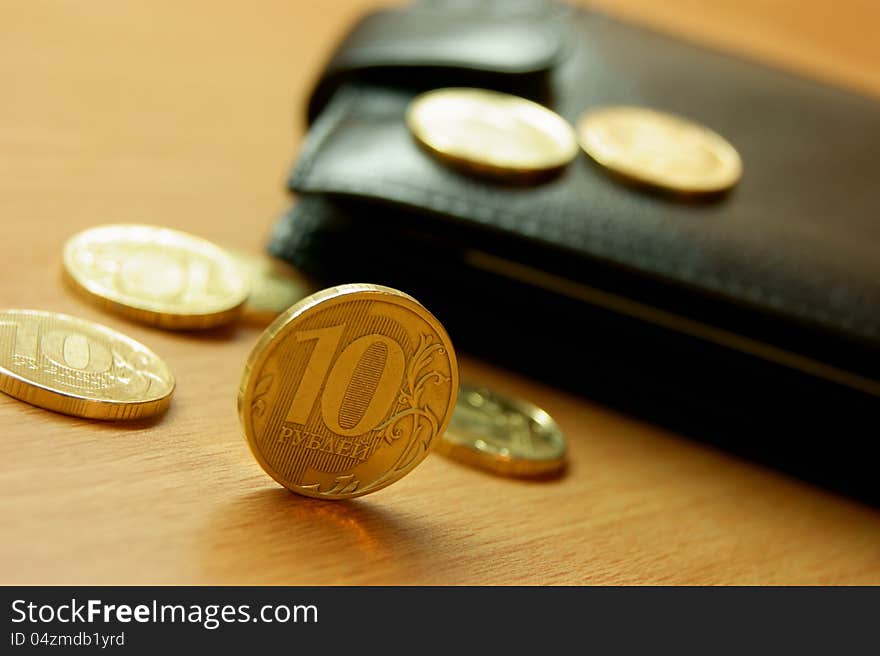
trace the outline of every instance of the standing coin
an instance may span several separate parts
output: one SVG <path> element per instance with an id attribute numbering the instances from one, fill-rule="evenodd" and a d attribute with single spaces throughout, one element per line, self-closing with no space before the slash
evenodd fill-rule
<path id="1" fill-rule="evenodd" d="M 173 376 L 165 363 L 147 347 L 116 331 L 96 323 L 62 314 L 30 310 L 0 310 L 0 391 L 28 403 L 62 413 L 88 418 L 114 420 L 143 418 L 163 412 L 167 408 L 175 385 Z"/>
<path id="2" fill-rule="evenodd" d="M 585 152 L 602 166 L 628 180 L 676 193 L 687 194 L 710 194 L 725 191 L 736 184 L 742 173 L 742 162 L 736 149 L 720 135 L 703 126 L 676 116 L 641 107 L 602 107 L 584 113 L 580 118 L 577 126 L 580 143 Z"/>
<path id="3" fill-rule="evenodd" d="M 250 294 L 243 310 L 242 318 L 252 324 L 265 326 L 273 321 L 280 314 L 312 292 L 314 287 L 306 278 L 293 267 L 278 259 L 264 254 L 254 255 L 234 251 L 230 252 L 249 284 Z"/>
<path id="4" fill-rule="evenodd" d="M 297 493 L 323 499 L 351 498 L 376 491 L 400 479 L 423 460 L 448 424 L 455 402 L 458 386 L 457 363 L 452 345 L 442 325 L 418 302 L 402 292 L 376 285 L 353 284 L 330 288 L 309 296 L 284 313 L 266 329 L 247 360 L 238 395 L 239 418 L 252 452 L 263 468 L 279 483 Z"/>
<path id="5" fill-rule="evenodd" d="M 436 446 L 438 452 L 470 465 L 509 476 L 536 476 L 550 474 L 564 467 L 566 456 L 566 441 L 556 422 L 543 410 L 523 400 L 508 398 L 486 389 L 463 383 L 460 388 L 456 407 L 448 429 Z"/>
<path id="6" fill-rule="evenodd" d="M 447 88 L 427 92 L 415 98 L 407 109 L 406 120 L 410 131 L 421 144 L 444 161 L 467 171 L 510 179 L 527 178 L 561 169 L 575 157 L 578 149 L 576 135 L 567 121 L 546 107 L 520 97 L 482 89 L 460 88 Z"/>
<path id="7" fill-rule="evenodd" d="M 104 308 L 145 323 L 173 329 L 209 328 L 229 322 L 237 317 L 248 295 L 248 286 L 238 267 L 228 254 L 217 246 L 203 239 L 171 229 L 144 225 L 112 224 L 88 229 L 72 237 L 64 247 L 63 261 L 66 280 L 78 291 Z"/>

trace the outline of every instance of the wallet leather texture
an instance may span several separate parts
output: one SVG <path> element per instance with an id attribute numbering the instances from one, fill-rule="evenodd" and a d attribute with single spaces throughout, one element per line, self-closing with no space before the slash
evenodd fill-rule
<path id="1" fill-rule="evenodd" d="M 570 377 L 578 390 L 680 428 L 682 415 L 713 433 L 771 418 L 780 431 L 795 426 L 829 431 L 842 414 L 853 421 L 876 414 L 880 392 L 880 227 L 877 192 L 880 181 L 880 102 L 691 44 L 594 13 L 538 3 L 492 4 L 475 11 L 458 2 L 433 2 L 368 16 L 339 48 L 309 103 L 310 133 L 288 181 L 299 202 L 277 223 L 269 250 L 328 282 L 365 280 L 395 285 L 422 298 L 470 349 L 529 371 L 577 369 Z M 610 104 L 643 105 L 691 118 L 722 134 L 741 152 L 745 176 L 729 194 L 703 202 L 687 202 L 621 184 L 582 153 L 559 176 L 533 185 L 506 185 L 456 172 L 416 145 L 403 119 L 408 102 L 422 90 L 450 85 L 490 87 L 524 95 L 550 106 L 573 124 L 585 109 Z M 777 437 L 785 461 L 854 481 L 853 449 L 848 441 L 837 467 L 817 464 L 793 438 Z M 749 446 L 740 434 L 736 439 L 750 457 L 768 451 L 765 434 Z M 514 356 L 530 338 L 533 358 Z"/>

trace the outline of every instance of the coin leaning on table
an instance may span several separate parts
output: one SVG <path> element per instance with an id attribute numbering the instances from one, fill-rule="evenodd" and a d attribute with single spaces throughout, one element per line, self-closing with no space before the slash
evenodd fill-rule
<path id="1" fill-rule="evenodd" d="M 247 281 L 233 259 L 221 248 L 206 240 L 169 228 L 129 224 L 109 224 L 88 229 L 73 236 L 64 246 L 63 267 L 65 280 L 77 291 L 101 307 L 131 319 L 168 329 L 205 329 L 228 323 L 238 317 L 249 294 Z"/>
<path id="2" fill-rule="evenodd" d="M 62 314 L 32 310 L 2 310 L 0 314 L 0 391 L 30 404 L 65 414 L 88 418 L 110 420 L 127 420 L 152 416 L 167 410 L 175 385 L 174 377 L 165 363 L 147 347 L 121 333 L 96 323 Z"/>
<path id="3" fill-rule="evenodd" d="M 369 284 L 348 284 L 320 291 L 295 304 L 264 331 L 247 360 L 238 393 L 238 411 L 243 431 L 256 460 L 273 479 L 294 492 L 321 499 L 344 499 L 364 495 L 386 487 L 406 475 L 426 457 L 449 423 L 458 391 L 458 366 L 451 341 L 439 321 L 415 299 L 395 289 Z"/>
<path id="4" fill-rule="evenodd" d="M 565 119 L 542 105 L 514 95 L 476 88 L 444 88 L 423 93 L 411 101 L 406 113 L 406 124 L 417 141 L 431 153 L 451 166 L 472 173 L 487 175 L 507 180 L 528 179 L 560 170 L 575 158 L 579 149 L 575 132 Z"/>
<path id="5" fill-rule="evenodd" d="M 561 471 L 566 464 L 566 441 L 556 422 L 543 410 L 524 400 L 507 397 L 488 389 L 467 383 L 461 383 L 458 399 L 449 427 L 437 444 L 436 451 L 458 461 L 502 475 L 524 477 L 549 475 Z"/>
<path id="6" fill-rule="evenodd" d="M 628 181 L 679 194 L 715 194 L 728 190 L 738 182 L 742 174 L 742 161 L 737 151 L 726 139 L 704 126 L 677 116 L 642 107 L 628 106 L 610 106 L 587 110 L 577 121 L 578 137 L 583 150 L 602 167 Z"/>

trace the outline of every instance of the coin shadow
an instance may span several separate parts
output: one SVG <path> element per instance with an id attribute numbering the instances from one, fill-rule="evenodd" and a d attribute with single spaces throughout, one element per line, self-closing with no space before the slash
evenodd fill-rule
<path id="1" fill-rule="evenodd" d="M 554 470 L 542 473 L 525 475 L 521 474 L 514 474 L 497 471 L 474 464 L 469 463 L 456 460 L 452 457 L 444 456 L 444 459 L 457 465 L 482 474 L 490 475 L 499 479 L 527 485 L 531 484 L 542 485 L 546 485 L 559 482 L 566 478 L 569 472 L 570 464 L 566 462 Z"/>
<path id="2" fill-rule="evenodd" d="M 64 413 L 34 405 L 18 399 L 11 399 L 17 405 L 21 405 L 25 413 L 31 413 L 41 421 L 50 421 L 67 427 L 80 425 L 90 432 L 110 431 L 115 432 L 135 432 L 152 428 L 161 423 L 172 410 L 171 408 L 157 415 L 131 420 L 113 420 L 81 417 Z"/>
<path id="3" fill-rule="evenodd" d="M 547 485 L 552 483 L 559 482 L 566 478 L 569 472 L 570 465 L 566 462 L 556 470 L 534 475 L 513 477 L 514 479 L 525 484 L 530 484 Z"/>
<path id="4" fill-rule="evenodd" d="M 188 340 L 192 339 L 209 342 L 222 342 L 234 340 L 238 335 L 251 329 L 251 326 L 244 324 L 240 319 L 230 323 L 210 328 L 202 329 L 181 329 L 169 330 L 154 326 L 150 327 L 162 332 L 163 334 L 176 338 Z"/>
<path id="5" fill-rule="evenodd" d="M 96 430 L 101 430 L 121 432 L 134 432 L 151 429 L 168 420 L 174 411 L 173 407 L 157 415 L 133 420 L 109 421 L 81 420 L 93 431 Z"/>
<path id="6" fill-rule="evenodd" d="M 202 574 L 209 582 L 223 584 L 383 584 L 416 582 L 430 571 L 432 554 L 448 537 L 439 536 L 432 524 L 409 513 L 400 513 L 369 500 L 324 501 L 298 496 L 280 487 L 251 492 L 235 498 L 212 515 L 204 529 L 199 550 Z"/>
<path id="7" fill-rule="evenodd" d="M 592 173 L 615 184 L 620 185 L 633 192 L 647 197 L 675 204 L 699 207 L 713 205 L 722 201 L 733 194 L 738 185 L 734 185 L 732 188 L 711 192 L 699 192 L 689 193 L 667 189 L 641 182 L 620 173 L 607 169 L 590 157 L 586 156 L 579 159 L 587 159 L 586 165 Z"/>
<path id="8" fill-rule="evenodd" d="M 549 169 L 524 173 L 506 174 L 502 172 L 495 172 L 490 170 L 468 169 L 461 169 L 453 165 L 440 162 L 436 162 L 437 167 L 442 167 L 451 174 L 469 181 L 478 180 L 481 184 L 493 187 L 500 191 L 511 190 L 523 190 L 551 183 L 563 177 L 568 164 L 562 166 Z M 422 150 L 428 152 L 424 146 L 418 145 Z"/>

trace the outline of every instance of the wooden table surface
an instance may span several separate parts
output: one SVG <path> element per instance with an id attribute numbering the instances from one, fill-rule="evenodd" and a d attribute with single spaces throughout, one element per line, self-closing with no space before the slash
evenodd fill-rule
<path id="1" fill-rule="evenodd" d="M 0 395 L 0 583 L 334 584 L 459 583 L 715 584 L 880 583 L 880 513 L 704 447 L 526 378 L 465 358 L 462 375 L 534 401 L 555 415 L 571 441 L 568 475 L 553 482 L 526 482 L 491 476 L 433 455 L 398 484 L 352 503 L 319 502 L 287 493 L 267 477 L 253 460 L 239 431 L 234 402 L 241 369 L 259 330 L 243 327 L 203 336 L 162 332 L 102 314 L 71 296 L 60 283 L 60 249 L 73 232 L 104 222 L 140 222 L 175 226 L 223 243 L 259 252 L 274 219 L 288 202 L 282 180 L 302 138 L 301 107 L 313 80 L 337 38 L 370 1 L 219 3 L 14 0 L 0 10 L 0 306 L 56 310 L 94 319 L 126 332 L 161 354 L 177 374 L 178 388 L 169 413 L 157 421 L 132 425 L 97 423 L 54 414 Z M 880 7 L 857 0 L 815 3 L 784 0 L 601 2 L 614 12 L 880 96 Z"/>

